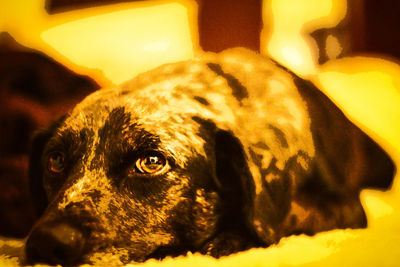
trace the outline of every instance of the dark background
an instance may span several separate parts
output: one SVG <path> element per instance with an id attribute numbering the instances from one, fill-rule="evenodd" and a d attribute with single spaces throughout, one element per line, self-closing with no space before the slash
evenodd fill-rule
<path id="1" fill-rule="evenodd" d="M 27 177 L 28 167 L 29 141 L 35 130 L 44 127 L 68 110 L 85 96 L 100 87 L 91 79 L 71 71 L 42 53 L 19 45 L 8 33 L 0 33 L 0 235 L 12 237 L 25 237 L 36 218 L 33 211 L 29 194 Z M 319 62 L 323 63 L 328 59 L 322 50 L 327 34 L 336 34 L 339 40 L 346 44 L 342 56 L 358 54 L 378 54 L 396 61 L 400 58 L 400 0 L 349 0 L 348 15 L 340 25 L 331 29 L 321 29 L 311 34 L 319 44 L 320 50 Z M 204 50 L 218 52 L 230 47 L 242 46 L 259 51 L 260 31 L 262 27 L 261 10 L 262 0 L 197 0 L 199 7 L 199 29 L 200 45 Z M 92 6 L 126 2 L 121 0 L 47 0 L 45 9 L 51 14 Z"/>

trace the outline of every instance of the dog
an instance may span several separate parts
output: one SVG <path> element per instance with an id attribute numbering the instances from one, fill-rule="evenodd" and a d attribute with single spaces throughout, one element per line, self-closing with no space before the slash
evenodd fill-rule
<path id="1" fill-rule="evenodd" d="M 26 256 L 29 262 L 69 265 L 93 262 L 102 255 L 116 254 L 120 263 L 142 262 L 150 258 L 160 258 L 194 252 L 218 257 L 255 247 L 266 247 L 279 241 L 282 237 L 304 233 L 309 235 L 336 228 L 361 228 L 367 225 L 366 217 L 359 199 L 359 191 L 364 188 L 388 189 L 392 182 L 395 168 L 391 159 L 376 143 L 352 123 L 332 102 L 311 83 L 300 78 L 270 59 L 245 49 L 237 48 L 217 54 L 209 54 L 184 62 L 167 64 L 140 75 L 117 88 L 99 90 L 89 96 L 47 130 L 37 134 L 33 141 L 30 162 L 30 187 L 37 211 L 42 216 L 31 231 L 26 242 Z"/>

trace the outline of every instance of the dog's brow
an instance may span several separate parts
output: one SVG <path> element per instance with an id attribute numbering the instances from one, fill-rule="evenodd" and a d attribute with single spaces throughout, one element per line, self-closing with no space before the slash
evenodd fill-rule
<path id="1" fill-rule="evenodd" d="M 69 129 L 65 129 L 61 131 L 56 133 L 49 141 L 46 147 L 46 150 L 59 149 L 65 149 L 69 150 L 76 149 L 83 144 L 88 142 L 90 136 L 93 136 L 93 131 L 92 131 L 88 129 L 82 129 L 79 131 L 77 131 Z"/>
<path id="2" fill-rule="evenodd" d="M 124 161 L 127 157 L 130 158 L 132 154 L 136 155 L 139 153 L 150 150 L 158 150 L 160 141 L 158 136 L 152 134 L 144 129 L 137 123 L 131 120 L 131 113 L 126 112 L 124 107 L 120 107 L 112 110 L 109 115 L 104 124 L 98 131 L 99 142 L 96 145 L 94 162 L 93 167 L 96 168 L 96 165 L 103 164 L 107 164 L 106 169 L 112 168 L 115 164 L 121 164 L 120 161 Z M 106 162 L 101 163 L 96 160 L 102 157 L 99 155 L 104 155 L 104 161 Z"/>
<path id="3" fill-rule="evenodd" d="M 103 126 L 98 130 L 99 142 L 99 146 L 106 149 L 107 143 L 113 143 L 116 145 L 120 144 L 131 145 L 135 147 L 144 146 L 147 144 L 154 144 L 160 142 L 158 136 L 147 131 L 136 122 L 131 119 L 131 113 L 125 111 L 125 107 L 120 107 L 112 110 L 109 115 Z"/>
<path id="4" fill-rule="evenodd" d="M 212 63 L 208 63 L 207 66 L 216 74 L 225 78 L 229 86 L 232 90 L 232 95 L 238 100 L 240 104 L 243 99 L 248 97 L 248 91 L 246 87 L 241 84 L 239 80 L 232 75 L 223 71 L 221 66 L 218 64 Z"/>

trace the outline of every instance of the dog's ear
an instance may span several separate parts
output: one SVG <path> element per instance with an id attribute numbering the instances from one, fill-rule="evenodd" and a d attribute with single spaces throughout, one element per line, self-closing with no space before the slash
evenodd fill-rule
<path id="1" fill-rule="evenodd" d="M 309 163 L 307 168 L 301 168 L 296 158 L 286 163 L 285 170 L 277 172 L 279 179 L 275 180 L 277 187 L 270 183 L 264 185 L 265 190 L 256 195 L 254 203 L 254 226 L 260 238 L 266 243 L 278 241 L 281 237 L 299 233 L 314 234 L 318 232 L 338 228 L 358 228 L 367 226 L 366 216 L 359 199 L 359 193 L 364 188 L 371 188 L 388 189 L 393 181 L 395 167 L 393 162 L 386 152 L 348 119 L 344 114 L 328 97 L 323 94 L 311 83 L 297 78 L 293 79 L 302 97 L 306 104 L 310 121 L 310 130 L 313 138 L 315 154 L 307 160 Z M 277 198 L 270 209 L 267 209 L 269 201 Z M 287 184 L 288 190 L 282 190 Z M 270 210 L 275 215 L 269 216 Z"/>
<path id="2" fill-rule="evenodd" d="M 54 134 L 55 131 L 59 126 L 65 119 L 65 115 L 51 125 L 46 129 L 37 131 L 34 135 L 31 142 L 31 146 L 29 162 L 29 187 L 32 201 L 34 205 L 35 209 L 36 216 L 39 218 L 46 208 L 48 204 L 47 197 L 43 185 L 42 176 L 43 178 L 42 154 L 47 143 Z"/>
<path id="3" fill-rule="evenodd" d="M 321 231 L 337 228 L 358 228 L 366 226 L 366 217 L 359 199 L 359 192 L 364 188 L 373 188 L 388 189 L 393 181 L 395 166 L 388 154 L 368 136 L 352 123 L 334 103 L 311 83 L 292 76 L 300 94 L 306 104 L 310 122 L 310 131 L 313 138 L 315 154 L 311 156 L 298 151 L 298 154 L 287 161 L 283 169 L 274 168 L 274 158 L 269 168 L 263 169 L 257 164 L 260 160 L 257 154 L 249 148 L 249 163 L 255 163 L 259 169 L 254 170 L 269 174 L 272 178 L 268 180 L 262 180 L 261 185 L 250 185 L 247 176 L 252 177 L 248 172 L 245 159 L 241 157 L 238 149 L 229 148 L 225 143 L 235 144 L 234 140 L 225 134 L 221 134 L 216 143 L 220 155 L 217 159 L 217 167 L 219 162 L 232 162 L 232 166 L 228 168 L 235 173 L 229 173 L 223 166 L 218 176 L 226 184 L 232 183 L 231 178 L 238 174 L 242 179 L 234 179 L 237 183 L 241 182 L 244 190 L 232 191 L 238 196 L 244 194 L 243 202 L 235 205 L 244 207 L 243 216 L 247 219 L 247 223 L 265 245 L 274 243 L 284 236 L 295 234 L 304 233 L 311 235 Z M 305 160 L 308 164 L 300 164 Z"/>
<path id="4" fill-rule="evenodd" d="M 236 138 L 232 132 L 218 129 L 215 134 L 215 152 L 216 170 L 217 184 L 220 189 L 222 197 L 225 203 L 228 203 L 229 207 L 224 210 L 234 209 L 236 214 L 239 212 L 243 214 L 247 213 L 252 197 L 253 199 L 252 193 L 254 190 L 254 186 L 249 169 L 245 152 L 243 146 L 237 137 Z"/>
<path id="5" fill-rule="evenodd" d="M 304 100 L 306 101 L 311 122 L 311 129 L 313 136 L 316 153 L 316 162 L 320 175 L 324 175 L 325 180 L 330 179 L 340 188 L 345 187 L 347 190 L 358 193 L 362 188 L 370 188 L 387 189 L 391 186 L 394 176 L 395 166 L 392 160 L 386 152 L 374 141 L 350 121 L 346 117 L 340 109 L 326 96 L 319 91 L 312 83 L 296 77 L 294 80 Z"/>
<path id="6" fill-rule="evenodd" d="M 212 246 L 217 252 L 213 255 L 218 256 L 225 255 L 252 247 L 261 245 L 262 243 L 254 229 L 252 223 L 252 219 L 254 208 L 254 203 L 255 186 L 248 164 L 247 156 L 242 143 L 231 131 L 216 129 L 215 134 L 214 150 L 215 152 L 215 163 L 216 183 L 220 193 L 222 206 L 221 208 L 222 214 L 219 226 L 221 235 L 216 237 Z"/>

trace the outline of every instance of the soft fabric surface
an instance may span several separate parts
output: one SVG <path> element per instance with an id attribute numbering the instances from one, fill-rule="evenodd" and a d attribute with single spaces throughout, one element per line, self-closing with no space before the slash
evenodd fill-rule
<path id="1" fill-rule="evenodd" d="M 147 266 L 192 266 L 299 266 L 399 266 L 400 252 L 400 178 L 397 174 L 391 190 L 387 192 L 364 190 L 360 197 L 367 214 L 369 225 L 367 229 L 349 230 L 337 230 L 321 233 L 313 237 L 301 235 L 282 239 L 279 244 L 263 249 L 254 249 L 217 260 L 212 258 L 195 254 L 173 258 L 168 258 L 162 261 L 151 260 L 141 265 Z M 354 58 L 337 61 L 323 67 L 320 75 L 316 80 L 327 94 L 331 97 L 345 110 L 346 114 L 371 135 L 390 153 L 397 166 L 400 166 L 400 69 L 398 65 L 377 59 Z M 23 241 L 0 238 L 0 266 L 18 266 L 23 260 Z M 99 255 L 96 265 L 109 266 L 119 264 L 110 256 Z"/>

